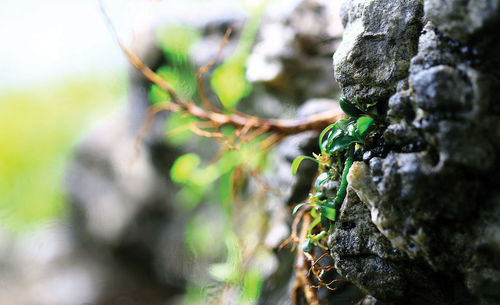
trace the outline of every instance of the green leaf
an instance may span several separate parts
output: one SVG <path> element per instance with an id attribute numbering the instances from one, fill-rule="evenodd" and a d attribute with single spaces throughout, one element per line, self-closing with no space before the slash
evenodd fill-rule
<path id="1" fill-rule="evenodd" d="M 321 214 L 332 221 L 335 221 L 336 219 L 336 209 L 330 207 L 324 206 L 320 206 L 318 209 Z"/>
<path id="2" fill-rule="evenodd" d="M 305 205 L 309 205 L 311 203 L 301 203 L 297 205 L 296 205 L 294 209 L 293 210 L 292 215 L 295 215 L 300 208 Z"/>
<path id="3" fill-rule="evenodd" d="M 311 249 L 312 243 L 311 238 L 307 238 L 302 244 L 302 246 L 301 246 L 303 251 L 305 252 L 309 252 Z"/>
<path id="4" fill-rule="evenodd" d="M 334 123 L 325 128 L 321 133 L 319 137 L 319 146 L 322 151 L 324 151 L 323 144 L 323 138 L 326 134 L 328 132 L 337 125 Z"/>
<path id="5" fill-rule="evenodd" d="M 176 207 L 185 211 L 191 211 L 199 205 L 207 193 L 207 188 L 205 187 L 193 186 L 189 180 L 176 195 L 175 200 Z"/>
<path id="6" fill-rule="evenodd" d="M 326 148 L 328 149 L 329 146 L 331 146 L 332 141 L 344 137 L 349 134 L 350 129 L 354 130 L 354 122 L 352 119 L 350 120 L 341 119 L 335 123 L 335 127 L 333 131 L 330 134 L 327 140 Z"/>
<path id="7" fill-rule="evenodd" d="M 357 127 L 359 135 L 361 135 L 362 136 L 369 128 L 373 122 L 375 120 L 371 117 L 367 116 L 362 116 L 357 119 Z"/>
<path id="8" fill-rule="evenodd" d="M 330 138 L 334 138 L 340 135 L 346 131 L 349 125 L 353 123 L 354 122 L 350 119 L 348 120 L 344 119 L 340 119 L 334 124 L 335 129 L 329 137 Z"/>
<path id="9" fill-rule="evenodd" d="M 324 231 L 322 231 L 319 233 L 313 236 L 312 238 L 313 242 L 315 240 L 319 240 L 323 238 L 327 233 L 327 232 L 323 230 Z M 331 221 L 326 220 L 329 222 Z"/>
<path id="10" fill-rule="evenodd" d="M 194 172 L 197 167 L 200 163 L 200 159 L 199 156 L 193 153 L 189 153 L 183 155 L 176 159 L 170 171 L 171 180 L 177 183 L 186 183 Z"/>
<path id="11" fill-rule="evenodd" d="M 252 90 L 252 86 L 246 79 L 244 63 L 236 60 L 224 64 L 215 69 L 212 75 L 211 81 L 211 85 L 224 106 L 230 108 L 235 108 L 238 102 L 244 97 L 248 96 Z"/>
<path id="12" fill-rule="evenodd" d="M 317 163 L 319 162 L 315 159 L 311 157 L 305 156 L 300 156 L 296 158 L 295 158 L 292 164 L 292 173 L 294 176 L 297 172 L 299 166 L 301 162 L 305 159 L 307 159 L 315 162 Z"/>
<path id="13" fill-rule="evenodd" d="M 348 148 L 351 144 L 355 143 L 360 142 L 359 139 L 356 138 L 352 136 L 345 136 L 336 139 L 332 142 L 328 148 L 328 152 L 330 153 L 334 153 L 343 149 L 344 149 Z"/>
<path id="14" fill-rule="evenodd" d="M 358 108 L 352 103 L 350 101 L 343 97 L 342 96 L 339 100 L 339 104 L 344 113 L 350 117 L 356 119 L 361 116 L 366 114 L 366 113 Z"/>
<path id="15" fill-rule="evenodd" d="M 166 140 L 169 144 L 174 145 L 180 145 L 186 142 L 191 138 L 193 134 L 191 131 L 190 126 L 197 121 L 196 118 L 189 116 L 184 115 L 180 113 L 174 113 L 170 113 L 166 121 L 165 129 L 166 133 Z"/>
<path id="16" fill-rule="evenodd" d="M 262 277 L 257 269 L 254 268 L 247 271 L 243 282 L 243 286 L 241 298 L 242 300 L 247 301 L 247 303 L 243 302 L 241 303 L 245 304 L 256 303 L 261 293 L 262 285 Z"/>
<path id="17" fill-rule="evenodd" d="M 321 222 L 321 217 L 316 217 L 318 218 L 315 218 L 313 222 L 310 224 L 308 232 L 309 235 L 312 235 L 312 232 L 315 227 Z"/>
<path id="18" fill-rule="evenodd" d="M 193 28 L 171 23 L 164 26 L 160 28 L 157 32 L 157 39 L 160 45 L 165 52 L 169 52 L 178 55 L 184 55 L 188 53 L 191 46 L 193 46 L 201 37 L 201 32 Z"/>
<path id="19" fill-rule="evenodd" d="M 315 208 L 311 209 L 310 214 L 313 218 L 314 218 L 318 217 L 317 208 L 316 206 Z"/>
<path id="20" fill-rule="evenodd" d="M 346 154 L 346 158 L 344 166 L 344 169 L 342 174 L 341 183 L 338 189 L 334 204 L 335 207 L 340 207 L 346 195 L 348 182 L 347 181 L 347 176 L 349 172 L 351 166 L 352 166 L 354 158 L 354 147 L 350 147 Z"/>

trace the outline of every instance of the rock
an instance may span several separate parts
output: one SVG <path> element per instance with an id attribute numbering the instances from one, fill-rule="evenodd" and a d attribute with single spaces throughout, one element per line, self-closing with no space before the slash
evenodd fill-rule
<path id="1" fill-rule="evenodd" d="M 432 286 L 436 285 L 432 274 L 425 269 L 420 267 L 421 262 L 415 262 L 410 266 L 405 254 L 393 248 L 388 240 L 375 226 L 370 219 L 370 214 L 368 209 L 358 197 L 352 188 L 350 188 L 345 203 L 342 207 L 340 216 L 337 222 L 335 232 L 329 237 L 328 244 L 334 255 L 335 266 L 341 274 L 358 286 L 362 288 L 365 293 L 369 293 L 378 300 L 384 301 L 389 300 L 409 304 L 444 304 L 444 295 Z"/>
<path id="2" fill-rule="evenodd" d="M 386 99 L 395 91 L 396 83 L 407 76 L 410 58 L 417 52 L 417 40 L 421 27 L 422 6 L 418 2 L 373 0 L 369 1 L 357 0 L 344 1 L 341 11 L 342 20 L 345 28 L 344 38 L 334 55 L 334 67 L 336 80 L 341 84 L 343 95 L 350 99 L 356 97 L 363 102 L 371 103 Z"/>
<path id="3" fill-rule="evenodd" d="M 433 67 L 412 75 L 410 80 L 413 88 L 417 96 L 417 106 L 423 110 L 428 112 L 432 112 L 438 110 L 442 112 L 456 112 L 470 106 L 472 92 L 468 79 L 462 75 L 459 71 L 448 66 L 441 65 Z"/>
<path id="4" fill-rule="evenodd" d="M 498 300 L 498 295 L 497 288 L 500 284 L 500 259 L 498 255 L 500 252 L 500 198 L 498 194 L 494 194 L 484 210 L 480 213 L 480 217 L 477 218 L 473 227 L 471 234 L 474 241 L 468 250 L 472 260 L 463 263 L 463 272 L 466 274 L 465 281 L 467 288 L 475 294 L 481 295 L 483 304 L 495 304 Z"/>
<path id="5" fill-rule="evenodd" d="M 451 38 L 462 42 L 466 42 L 476 33 L 482 31 L 498 22 L 498 18 L 500 6 L 499 2 L 495 0 L 471 0 L 459 1 L 447 0 L 443 1 L 431 0 L 424 0 L 425 16 L 436 25 L 439 30 Z"/>
<path id="6" fill-rule="evenodd" d="M 260 92 L 253 97 L 267 96 L 268 101 L 262 103 L 252 99 L 242 106 L 247 107 L 253 113 L 258 113 L 263 111 L 253 106 L 258 105 L 261 109 L 267 103 L 273 106 L 267 107 L 264 116 L 272 116 L 287 109 L 280 109 L 283 105 L 296 106 L 311 98 L 331 98 L 339 95 L 339 88 L 336 84 L 331 72 L 331 56 L 337 47 L 342 34 L 342 27 L 338 13 L 338 3 L 334 1 L 320 0 L 306 0 L 302 1 L 287 1 L 291 3 L 297 2 L 294 8 L 283 14 L 274 13 L 263 17 L 261 27 L 253 49 L 249 57 L 247 67 L 247 77 L 253 84 L 255 91 Z M 271 97 L 268 92 L 272 92 Z"/>
<path id="7" fill-rule="evenodd" d="M 492 28 L 499 22 L 498 1 L 424 1 L 424 15 L 412 14 L 414 23 L 398 23 L 397 31 L 383 26 L 407 16 L 404 12 L 419 12 L 422 8 L 418 2 L 401 4 L 400 0 L 390 2 L 388 11 L 376 1 L 346 1 L 343 12 L 346 32 L 338 54 L 334 56 L 336 78 L 346 96 L 364 101 L 379 100 L 378 108 L 385 123 L 381 140 L 373 146 L 367 146 L 362 161 L 354 163 L 348 176 L 350 189 L 358 196 L 349 194 L 341 207 L 346 213 L 360 199 L 370 212 L 370 221 L 355 220 L 356 225 L 364 227 L 346 231 L 342 224 L 346 216 L 341 216 L 339 224 L 330 237 L 332 255 L 338 259 L 338 269 L 368 293 L 389 303 L 407 304 L 411 294 L 421 296 L 428 292 L 434 296 L 420 304 L 496 304 L 500 296 L 490 285 L 497 285 L 499 272 L 498 225 L 494 224 L 499 206 L 495 185 L 500 181 L 498 155 L 500 138 L 497 131 L 498 108 L 493 96 L 500 85 L 498 74 L 500 63 L 490 54 L 500 48 L 500 41 Z M 390 45 L 383 40 L 369 49 L 364 45 L 374 31 L 368 28 L 372 21 L 374 27 L 401 38 L 401 43 Z M 396 57 L 407 63 L 398 66 L 403 68 L 385 83 L 376 79 L 395 66 Z M 442 279 L 425 286 L 418 286 L 422 276 Z M 369 252 L 369 268 L 363 268 L 361 248 Z M 379 244 L 378 253 L 373 245 L 360 247 L 369 236 Z M 418 265 L 418 275 L 406 273 L 406 266 Z M 412 52 L 406 52 L 407 57 L 397 57 L 399 46 Z M 398 258 L 389 256 L 394 249 L 402 253 Z M 373 156 L 377 149 L 388 153 Z M 411 40 L 405 33 L 417 33 Z M 386 266 L 380 274 L 375 271 L 382 266 Z M 424 24 L 420 34 L 414 30 Z M 357 209 L 351 213 L 365 216 Z M 390 14 L 400 9 L 398 17 Z M 382 234 L 387 240 L 381 241 L 378 234 Z M 347 262 L 342 263 L 341 256 L 347 257 Z M 413 287 L 405 292 L 403 287 Z"/>

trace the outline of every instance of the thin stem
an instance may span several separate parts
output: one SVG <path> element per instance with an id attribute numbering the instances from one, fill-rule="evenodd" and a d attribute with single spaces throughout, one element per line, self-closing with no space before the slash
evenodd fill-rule
<path id="1" fill-rule="evenodd" d="M 351 145 L 347 150 L 346 155 L 346 159 L 344 164 L 344 168 L 340 185 L 334 202 L 335 209 L 339 210 L 340 207 L 346 195 L 347 186 L 348 184 L 347 180 L 347 176 L 349 172 L 349 170 L 353 163 L 354 155 L 354 145 Z"/>

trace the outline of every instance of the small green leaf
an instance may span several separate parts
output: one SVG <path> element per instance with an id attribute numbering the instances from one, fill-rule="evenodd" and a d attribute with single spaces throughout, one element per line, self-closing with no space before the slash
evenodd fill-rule
<path id="1" fill-rule="evenodd" d="M 305 252 L 309 252 L 311 249 L 312 244 L 311 239 L 312 238 L 307 238 L 302 244 L 302 250 Z"/>
<path id="2" fill-rule="evenodd" d="M 334 153 L 343 149 L 344 149 L 348 148 L 351 144 L 355 143 L 360 142 L 358 139 L 352 136 L 345 136 L 332 141 L 332 142 L 328 148 L 328 152 L 330 153 Z"/>
<path id="3" fill-rule="evenodd" d="M 243 302 L 242 304 L 247 304 L 251 304 L 257 301 L 261 292 L 262 286 L 262 277 L 257 269 L 254 268 L 247 271 L 244 278 L 243 285 L 242 294 L 241 298 L 250 302 L 247 303 Z M 240 302 L 237 304 L 241 304 Z"/>
<path id="4" fill-rule="evenodd" d="M 200 163 L 200 159 L 199 156 L 193 153 L 189 153 L 183 155 L 176 159 L 170 171 L 171 180 L 177 183 L 187 183 L 193 173 Z"/>
<path id="5" fill-rule="evenodd" d="M 196 118 L 179 113 L 174 112 L 170 113 L 166 121 L 165 129 L 166 133 L 166 141 L 174 146 L 182 144 L 189 140 L 193 134 L 191 131 L 190 126 L 197 121 Z"/>
<path id="6" fill-rule="evenodd" d="M 321 217 L 316 217 L 318 218 L 315 218 L 313 222 L 310 224 L 308 232 L 309 235 L 312 235 L 312 232 L 315 227 L 321 222 Z"/>
<path id="7" fill-rule="evenodd" d="M 314 218 L 318 217 L 317 208 L 318 207 L 314 207 L 312 210 L 311 208 L 310 215 Z"/>
<path id="8" fill-rule="evenodd" d="M 335 124 L 331 124 L 322 131 L 319 137 L 319 146 L 322 151 L 324 151 L 323 144 L 323 138 L 326 134 L 328 132 L 337 125 Z"/>
<path id="9" fill-rule="evenodd" d="M 325 217 L 331 220 L 331 221 L 335 221 L 336 219 L 336 209 L 330 207 L 324 206 L 322 206 L 318 208 L 320 213 Z"/>
<path id="10" fill-rule="evenodd" d="M 325 196 L 324 195 L 324 193 L 320 192 L 316 192 L 311 198 L 315 201 L 319 201 L 321 197 Z"/>
<path id="11" fill-rule="evenodd" d="M 191 46 L 193 46 L 201 37 L 200 31 L 193 28 L 171 23 L 164 26 L 160 28 L 157 32 L 157 39 L 160 45 L 164 51 L 172 53 L 178 55 L 183 55 L 187 54 Z"/>
<path id="12" fill-rule="evenodd" d="M 346 155 L 346 159 L 344 165 L 344 169 L 342 174 L 341 183 L 338 189 L 334 204 L 335 207 L 340 207 L 346 195 L 348 182 L 347 181 L 347 176 L 349 172 L 351 166 L 352 166 L 354 158 L 354 147 L 350 147 L 347 152 Z"/>
<path id="13" fill-rule="evenodd" d="M 297 205 L 296 205 L 294 209 L 293 210 L 292 215 L 295 215 L 300 208 L 305 205 L 309 205 L 311 203 L 301 203 Z"/>
<path id="14" fill-rule="evenodd" d="M 315 162 L 317 163 L 319 162 L 315 159 L 311 157 L 305 156 L 300 156 L 296 158 L 295 158 L 292 164 L 292 173 L 294 176 L 297 172 L 299 166 L 301 162 L 305 159 L 307 159 Z"/>
<path id="15" fill-rule="evenodd" d="M 357 119 L 357 127 L 359 135 L 361 135 L 362 136 L 369 128 L 374 120 L 372 117 L 366 116 L 362 116 Z"/>
<path id="16" fill-rule="evenodd" d="M 331 146 L 332 141 L 336 140 L 336 139 L 344 137 L 349 134 L 349 130 L 352 129 L 354 130 L 353 125 L 354 125 L 354 121 L 352 119 L 350 120 L 341 119 L 335 123 L 335 128 L 330 134 L 327 140 L 326 148 L 327 147 Z"/>
<path id="17" fill-rule="evenodd" d="M 365 114 L 367 114 L 366 113 L 358 108 L 352 103 L 350 101 L 343 97 L 342 96 L 339 100 L 339 104 L 344 113 L 350 117 L 355 119 Z"/>
<path id="18" fill-rule="evenodd" d="M 239 61 L 234 61 L 227 62 L 215 69 L 212 75 L 211 81 L 211 85 L 214 91 L 215 91 L 221 102 L 226 107 L 235 108 L 239 101 L 250 94 L 252 90 L 252 86 L 246 79 L 244 62 Z"/>

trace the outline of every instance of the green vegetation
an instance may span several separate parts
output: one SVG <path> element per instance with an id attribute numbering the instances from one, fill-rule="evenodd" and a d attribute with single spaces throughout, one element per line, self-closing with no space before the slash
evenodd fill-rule
<path id="1" fill-rule="evenodd" d="M 62 191 L 65 165 L 73 147 L 80 138 L 82 131 L 86 129 L 91 121 L 109 114 L 124 97 L 125 79 L 110 78 L 91 78 L 68 80 L 61 83 L 50 83 L 33 87 L 4 91 L 0 96 L 0 214 L 3 227 L 14 232 L 21 232 L 29 229 L 60 214 L 65 208 L 64 196 Z"/>
<path id="2" fill-rule="evenodd" d="M 245 177 L 263 170 L 268 163 L 268 151 L 261 148 L 264 137 L 256 135 L 251 141 L 237 134 L 234 128 L 226 126 L 217 130 L 221 146 L 220 150 L 210 161 L 206 159 L 207 150 L 198 153 L 188 153 L 181 156 L 175 161 L 170 171 L 170 177 L 180 188 L 175 202 L 179 203 L 178 209 L 194 212 L 186 227 L 186 248 L 194 256 L 210 263 L 207 273 L 212 282 L 219 283 L 225 287 L 232 287 L 240 292 L 237 304 L 253 304 L 259 297 L 262 284 L 262 276 L 259 270 L 251 265 L 245 266 L 250 260 L 248 252 L 263 251 L 259 249 L 248 249 L 235 227 L 235 217 L 242 211 L 237 207 L 235 190 L 246 184 Z M 182 99 L 201 103 L 201 95 L 197 83 L 195 66 L 189 59 L 189 53 L 200 38 L 200 34 L 197 30 L 178 25 L 168 24 L 158 32 L 158 40 L 163 50 L 167 64 L 155 72 L 167 81 Z M 252 87 L 246 78 L 246 63 L 257 32 L 265 2 L 253 9 L 240 37 L 236 51 L 211 73 L 210 82 L 211 88 L 217 95 L 225 110 L 234 109 L 240 101 L 251 93 Z M 166 142 L 172 145 L 188 145 L 193 142 L 193 127 L 198 128 L 199 120 L 191 116 L 179 113 L 170 113 L 166 123 Z M 204 290 L 206 283 L 200 274 L 188 282 L 188 289 L 184 299 L 184 304 L 205 304 L 208 296 Z M 205 216 L 195 212 L 202 202 L 208 205 L 215 205 L 220 218 L 218 224 L 199 217 Z M 170 96 L 157 85 L 152 85 L 149 95 L 152 105 L 170 101 Z M 265 222 L 266 215 L 256 208 L 249 213 L 256 213 L 251 219 Z M 257 235 L 258 230 L 241 229 Z M 266 227 L 260 223 L 257 227 Z"/>
<path id="3" fill-rule="evenodd" d="M 353 164 L 356 145 L 363 145 L 375 126 L 376 109 L 372 104 L 366 111 L 361 109 L 357 102 L 353 103 L 344 98 L 340 98 L 339 103 L 343 111 L 350 118 L 339 120 L 322 131 L 319 138 L 320 155 L 314 155 L 314 158 L 306 156 L 300 156 L 296 158 L 292 164 L 292 173 L 295 175 L 300 164 L 303 160 L 308 159 L 317 162 L 319 167 L 320 173 L 315 182 L 314 189 L 314 194 L 309 194 L 308 202 L 301 203 L 296 206 L 293 211 L 294 216 L 304 205 L 310 207 L 310 213 L 313 219 L 308 230 L 307 238 L 302 245 L 302 249 L 306 252 L 310 251 L 313 245 L 326 249 L 326 246 L 320 242 L 333 228 L 337 213 L 346 195 L 347 187 L 347 175 L 352 164 Z M 327 198 L 320 190 L 320 186 L 330 180 L 340 182 L 335 197 Z M 315 235 L 313 232 L 320 223 L 323 229 Z"/>

